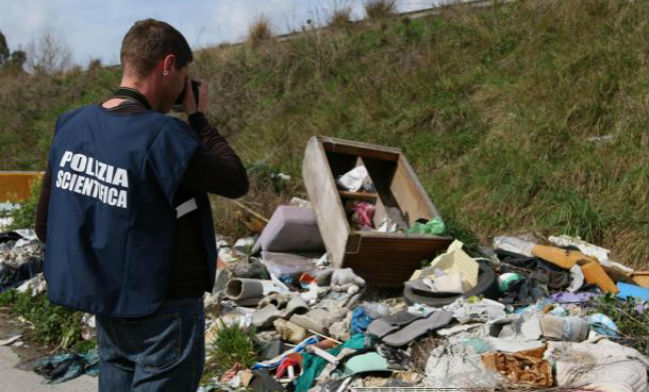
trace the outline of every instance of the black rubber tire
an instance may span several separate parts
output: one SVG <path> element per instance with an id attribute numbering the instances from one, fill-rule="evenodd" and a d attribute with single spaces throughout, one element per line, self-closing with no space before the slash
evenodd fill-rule
<path id="1" fill-rule="evenodd" d="M 440 295 L 434 296 L 418 290 L 414 290 L 408 287 L 404 287 L 403 296 L 407 303 L 411 305 L 417 303 L 435 307 L 439 307 L 447 305 L 453 302 L 460 297 L 467 297 L 475 295 L 482 295 L 487 298 L 493 299 L 497 299 L 499 292 L 498 282 L 497 277 L 493 269 L 485 262 L 479 262 L 479 270 L 478 281 L 475 287 L 465 293 L 457 295 Z"/>

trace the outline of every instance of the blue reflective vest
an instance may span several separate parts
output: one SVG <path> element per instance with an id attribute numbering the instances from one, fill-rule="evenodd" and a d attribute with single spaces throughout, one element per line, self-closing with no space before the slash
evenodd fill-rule
<path id="1" fill-rule="evenodd" d="M 177 212 L 173 203 L 174 195 L 192 156 L 202 144 L 189 125 L 178 119 L 152 111 L 124 114 L 107 111 L 99 106 L 87 106 L 59 117 L 48 160 L 52 173 L 51 194 L 49 203 L 46 252 L 44 268 L 49 300 L 53 303 L 95 314 L 112 317 L 138 317 L 153 313 L 164 300 L 171 276 L 171 253 Z M 211 212 L 207 195 L 201 192 L 196 200 L 212 283 L 214 279 L 216 252 Z"/>

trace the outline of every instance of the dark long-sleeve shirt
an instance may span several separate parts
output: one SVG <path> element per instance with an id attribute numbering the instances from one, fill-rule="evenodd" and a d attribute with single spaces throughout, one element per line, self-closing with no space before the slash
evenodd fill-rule
<path id="1" fill-rule="evenodd" d="M 190 161 L 174 197 L 174 205 L 179 205 L 193 197 L 196 193 L 207 192 L 231 198 L 243 196 L 248 190 L 248 180 L 246 171 L 240 159 L 224 138 L 210 125 L 203 114 L 198 112 L 189 116 L 189 123 L 202 141 L 205 148 L 197 150 Z M 177 219 L 172 258 L 172 277 L 168 293 L 168 298 L 180 298 L 201 296 L 203 292 L 211 290 L 206 255 L 202 242 L 197 213 L 196 210 Z M 39 200 L 35 225 L 36 234 L 41 241 L 46 241 L 48 207 L 51 190 L 52 169 L 48 166 L 43 179 L 43 185 Z M 126 114 L 145 110 L 141 105 L 128 101 L 108 110 Z"/>

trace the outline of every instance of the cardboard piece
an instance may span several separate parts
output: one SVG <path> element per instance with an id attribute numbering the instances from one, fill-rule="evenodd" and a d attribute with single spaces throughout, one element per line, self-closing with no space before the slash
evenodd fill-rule
<path id="1" fill-rule="evenodd" d="M 487 369 L 500 373 L 513 383 L 547 388 L 553 385 L 552 369 L 550 363 L 546 360 L 532 356 L 516 353 L 511 354 L 501 353 L 488 353 L 482 355 L 482 360 Z"/>
<path id="2" fill-rule="evenodd" d="M 479 265 L 477 262 L 462 250 L 463 243 L 456 239 L 448 248 L 447 252 L 435 258 L 427 270 L 441 269 L 447 276 L 453 273 L 459 273 L 462 277 L 462 283 L 464 291 L 467 291 L 476 286 L 478 281 Z"/>

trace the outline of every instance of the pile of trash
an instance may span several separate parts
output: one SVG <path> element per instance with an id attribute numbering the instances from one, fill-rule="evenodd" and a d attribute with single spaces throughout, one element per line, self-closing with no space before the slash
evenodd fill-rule
<path id="1" fill-rule="evenodd" d="M 495 236 L 492 246 L 469 252 L 463 243 L 447 235 L 443 221 L 400 150 L 331 138 L 314 137 L 308 142 L 303 163 L 303 179 L 310 200 L 297 200 L 291 205 L 279 206 L 258 236 L 240 239 L 231 246 L 222 239 L 218 240 L 217 280 L 213 294 L 206 297 L 208 351 L 226 325 L 256 332 L 257 361 L 252 367 L 237 363 L 201 388 L 202 392 L 247 389 L 258 391 L 353 391 L 362 388 L 430 388 L 462 390 L 554 390 L 636 392 L 648 390 L 647 335 L 635 341 L 625 334 L 629 324 L 649 325 L 649 272 L 637 271 L 610 259 L 608 250 L 569 236 Z M 602 313 L 602 303 L 626 303 L 624 318 L 614 311 Z M 623 322 L 624 332 L 615 322 Z"/>
<path id="2" fill-rule="evenodd" d="M 20 229 L 0 233 L 0 293 L 13 290 L 33 297 L 46 292 L 47 286 L 43 273 L 44 251 L 44 246 L 37 238 L 33 229 Z M 35 372 L 43 377 L 47 383 L 52 384 L 64 382 L 84 374 L 98 375 L 98 355 L 96 349 L 92 349 L 85 353 L 68 353 L 44 356 L 21 363 L 18 368 Z M 81 329 L 81 338 L 87 341 L 93 340 L 96 335 L 95 324 L 95 316 L 88 314 L 83 315 Z M 23 334 L 11 329 L 11 335 L 0 340 L 0 346 L 27 347 Z"/>
<path id="3" fill-rule="evenodd" d="M 44 256 L 43 246 L 38 240 L 33 230 L 29 229 L 23 229 L 14 231 L 4 232 L 0 233 L 0 293 L 9 289 L 17 289 L 20 293 L 29 290 L 35 295 L 46 290 L 46 286 L 42 272 Z"/>
<path id="4" fill-rule="evenodd" d="M 649 272 L 635 270 L 609 258 L 609 250 L 566 235 L 543 238 L 534 235 L 494 237 L 492 246 L 469 251 L 463 243 L 447 235 L 444 222 L 399 150 L 330 138 L 311 138 L 305 154 L 303 174 L 309 200 L 294 198 L 290 204 L 277 207 L 269 221 L 247 208 L 240 215 L 244 225 L 257 235 L 230 242 L 218 236 L 217 278 L 212 292 L 205 295 L 206 325 L 205 337 L 208 366 L 221 358 L 212 358 L 214 344 L 227 328 L 239 328 L 254 336 L 255 358 L 250 363 L 233 363 L 231 368 L 210 378 L 199 391 L 353 391 L 362 388 L 421 388 L 492 391 L 549 390 L 574 391 L 647 392 L 648 336 L 641 336 L 641 345 L 626 334 L 629 323 L 649 326 Z M 29 232 L 0 235 L 0 291 L 10 288 L 39 292 L 46 289 L 40 273 L 42 250 Z M 62 358 L 70 363 L 85 357 L 83 364 L 66 373 L 77 374 L 79 369 L 94 369 L 96 352 L 83 357 Z M 92 339 L 94 328 L 93 316 L 84 316 L 84 338 Z M 610 312 L 601 311 L 603 302 L 624 304 L 624 319 L 609 306 Z M 42 367 L 57 361 L 51 358 Z"/>
<path id="5" fill-rule="evenodd" d="M 259 391 L 352 391 L 356 388 L 381 387 L 455 388 L 459 390 L 548 390 L 559 387 L 576 391 L 647 391 L 648 354 L 628 346 L 611 316 L 597 312 L 599 299 L 606 294 L 638 304 L 637 319 L 649 323 L 649 273 L 637 271 L 609 259 L 609 251 L 571 236 L 556 236 L 547 240 L 530 236 L 497 236 L 492 247 L 480 247 L 481 257 L 471 257 L 457 240 L 404 283 L 403 296 L 386 297 L 371 289 L 372 282 L 356 274 L 352 269 L 333 266 L 324 250 L 313 209 L 302 202 L 299 206 L 279 206 L 260 236 L 240 239 L 232 246 L 219 238 L 218 277 L 214 293 L 206 297 L 207 326 L 206 343 L 209 347 L 223 327 L 235 325 L 244 329 L 255 328 L 259 362 L 247 369 L 238 364 L 200 389 L 205 392 L 246 388 Z"/>

